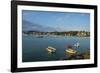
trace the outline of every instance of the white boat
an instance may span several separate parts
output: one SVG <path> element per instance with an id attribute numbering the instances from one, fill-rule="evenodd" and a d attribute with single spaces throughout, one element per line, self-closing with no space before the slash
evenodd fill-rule
<path id="1" fill-rule="evenodd" d="M 77 51 L 73 49 L 69 48 L 70 49 L 66 49 L 65 52 L 69 55 L 73 55 L 77 53 Z"/>
<path id="2" fill-rule="evenodd" d="M 50 53 L 52 53 L 56 51 L 56 49 L 50 46 L 49 46 L 45 49 Z"/>
<path id="3" fill-rule="evenodd" d="M 78 42 L 75 44 L 73 45 L 76 47 L 80 47 L 80 43 Z"/>

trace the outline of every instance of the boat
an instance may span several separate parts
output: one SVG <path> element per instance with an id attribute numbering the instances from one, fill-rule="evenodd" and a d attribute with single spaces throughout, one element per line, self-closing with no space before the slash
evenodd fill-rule
<path id="1" fill-rule="evenodd" d="M 66 54 L 70 55 L 74 55 L 78 52 L 77 51 L 71 48 L 65 50 Z"/>
<path id="2" fill-rule="evenodd" d="M 36 35 L 37 38 L 43 38 L 43 35 Z"/>
<path id="3" fill-rule="evenodd" d="M 43 36 L 39 36 L 36 38 L 43 38 Z"/>
<path id="4" fill-rule="evenodd" d="M 50 46 L 49 45 L 46 49 L 49 53 L 53 53 L 56 52 L 56 49 Z"/>
<path id="5" fill-rule="evenodd" d="M 79 46 L 80 48 L 80 43 L 78 42 L 75 44 L 73 45 L 78 48 Z"/>

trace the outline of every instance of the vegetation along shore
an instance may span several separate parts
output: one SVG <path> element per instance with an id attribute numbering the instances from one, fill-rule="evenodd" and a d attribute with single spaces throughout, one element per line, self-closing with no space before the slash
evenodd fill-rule
<path id="1" fill-rule="evenodd" d="M 58 32 L 54 31 L 56 32 L 46 32 L 34 31 L 23 31 L 23 34 L 32 35 L 49 35 L 47 36 L 52 35 L 57 35 L 68 36 L 72 36 L 85 37 L 89 37 L 90 36 L 90 32 L 86 31 L 70 31 Z"/>

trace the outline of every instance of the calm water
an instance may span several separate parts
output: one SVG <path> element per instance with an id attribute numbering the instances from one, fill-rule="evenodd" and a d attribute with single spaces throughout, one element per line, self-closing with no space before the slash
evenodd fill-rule
<path id="1" fill-rule="evenodd" d="M 38 38 L 32 35 L 24 36 L 23 34 L 22 39 L 23 37 L 22 42 L 22 56 L 23 56 L 22 58 L 23 62 L 27 62 L 42 61 L 54 61 L 59 60 L 63 58 L 66 58 L 67 57 L 65 53 L 66 48 L 67 50 L 67 45 L 69 45 L 69 44 L 73 45 L 78 42 L 80 43 L 80 47 L 78 48 L 73 47 L 78 51 L 78 52 L 83 53 L 90 49 L 90 38 L 88 37 L 74 37 L 62 36 L 58 36 L 54 37 L 56 36 L 51 36 L 40 38 Z M 56 53 L 50 54 L 46 51 L 46 49 L 48 46 L 52 46 L 52 47 L 56 48 L 57 52 L 56 50 Z"/>

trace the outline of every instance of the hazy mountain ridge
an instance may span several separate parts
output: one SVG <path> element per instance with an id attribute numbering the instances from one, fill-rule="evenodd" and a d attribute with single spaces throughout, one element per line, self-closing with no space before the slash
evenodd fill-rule
<path id="1" fill-rule="evenodd" d="M 22 20 L 22 30 L 25 31 L 36 31 L 47 32 L 51 31 L 50 32 L 56 31 L 54 28 L 46 26 L 43 26 L 39 24 L 30 22 L 26 20 Z"/>

